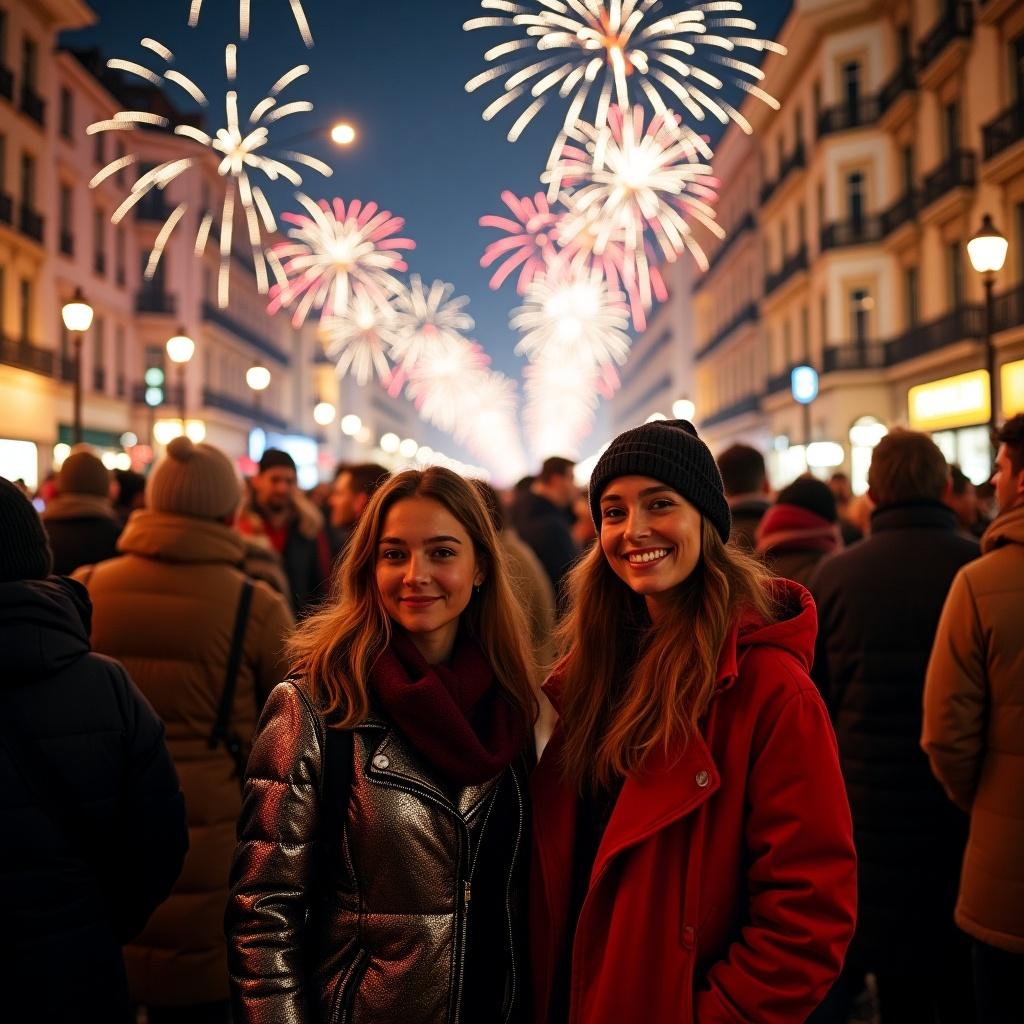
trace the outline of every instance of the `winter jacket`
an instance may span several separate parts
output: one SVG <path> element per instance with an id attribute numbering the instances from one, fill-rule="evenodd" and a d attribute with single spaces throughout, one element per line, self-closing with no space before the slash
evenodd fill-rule
<path id="1" fill-rule="evenodd" d="M 0 679 L 0 811 L 4 837 L 0 847 L 0 887 L 4 895 L 5 924 L 0 944 L 0 984 L 3 988 L 2 1017 L 8 1021 L 115 1024 L 132 1020 L 120 944 L 137 934 L 179 874 L 187 845 L 184 804 L 159 720 L 118 662 L 90 652 L 88 637 L 90 606 L 84 587 L 70 580 L 51 576 L 49 580 L 0 584 L 0 646 L 5 667 Z"/>
<path id="2" fill-rule="evenodd" d="M 527 491 L 517 499 L 514 509 L 513 521 L 515 529 L 520 538 L 536 555 L 550 580 L 559 608 L 563 607 L 564 597 L 563 583 L 579 552 L 570 530 L 571 515 L 543 496 Z"/>
<path id="3" fill-rule="evenodd" d="M 934 772 L 955 804 L 970 814 L 970 829 L 955 915 L 958 926 L 983 942 L 1019 955 L 1024 953 L 1024 506 L 1016 506 L 995 519 L 982 538 L 983 556 L 963 568 L 956 577 L 944 607 L 927 673 L 922 743 Z"/>
<path id="4" fill-rule="evenodd" d="M 191 847 L 182 875 L 170 898 L 125 954 L 132 994 L 140 1002 L 156 1005 L 185 1005 L 228 997 L 226 946 L 222 925 L 236 821 L 241 807 L 240 784 L 232 758 L 222 744 L 212 749 L 208 742 L 221 697 L 243 577 L 237 566 L 243 557 L 243 543 L 230 527 L 213 521 L 146 510 L 134 514 L 118 544 L 123 556 L 81 571 L 94 602 L 93 642 L 96 649 L 120 658 L 165 723 L 169 747 L 179 773 L 187 804 Z M 247 751 L 261 707 L 270 691 L 285 675 L 281 649 L 292 619 L 283 599 L 261 584 L 255 584 L 229 724 Z"/>
<path id="5" fill-rule="evenodd" d="M 757 528 L 771 504 L 767 497 L 749 496 L 730 500 L 731 522 L 730 542 L 745 551 L 753 551 L 756 547 Z"/>
<path id="6" fill-rule="evenodd" d="M 748 617 L 733 626 L 719 661 L 717 692 L 698 732 L 681 748 L 654 753 L 637 774 L 626 778 L 600 843 L 574 938 L 569 1021 L 573 1024 L 619 1024 L 627 1020 L 664 1024 L 799 1024 L 813 1010 L 838 974 L 854 928 L 856 871 L 850 819 L 827 710 L 809 677 L 816 615 L 809 594 L 795 583 L 778 582 L 789 610 L 784 620 L 768 625 Z M 530 934 L 536 1021 L 546 1023 L 555 970 L 567 935 L 577 792 L 561 775 L 562 727 L 560 723 L 531 780 L 534 828 Z M 558 706 L 558 677 L 547 684 L 554 704 Z"/>
<path id="7" fill-rule="evenodd" d="M 813 674 L 831 707 L 853 819 L 859 866 L 858 931 L 849 953 L 849 963 L 867 970 L 916 971 L 947 955 L 957 939 L 952 920 L 960 862 L 966 840 L 967 818 L 950 804 L 934 778 L 919 745 L 924 676 L 945 596 L 959 568 L 979 554 L 975 543 L 958 533 L 953 512 L 938 501 L 879 507 L 872 515 L 870 537 L 821 563 L 812 584 L 819 611 L 818 651 Z M 907 942 L 907 922 L 914 922 L 914 942 Z"/>
<path id="8" fill-rule="evenodd" d="M 54 559 L 54 574 L 69 575 L 82 565 L 91 564 L 116 556 L 116 542 L 122 529 L 111 502 L 107 499 L 91 495 L 67 494 L 55 497 L 46 507 L 41 517 L 48 536 Z"/>
<path id="9" fill-rule="evenodd" d="M 524 1019 L 526 964 L 520 959 L 525 913 L 525 871 L 528 849 L 525 763 L 520 759 L 488 783 L 461 788 L 438 783 L 435 773 L 387 719 L 375 713 L 350 733 L 328 732 L 304 682 L 287 681 L 270 696 L 250 760 L 227 918 L 236 1024 L 365 1024 L 401 1021 L 405 1024 L 500 1024 Z M 344 755 L 348 778 L 343 780 L 327 744 Z"/>
<path id="10" fill-rule="evenodd" d="M 326 596 L 325 588 L 330 576 L 331 564 L 331 552 L 321 513 L 303 494 L 297 492 L 294 498 L 294 515 L 287 525 L 282 549 L 274 548 L 288 583 L 288 595 L 293 613 L 298 619 L 311 612 L 316 604 Z M 266 522 L 261 511 L 250 497 L 238 513 L 236 524 L 238 531 L 251 540 L 270 543 Z"/>

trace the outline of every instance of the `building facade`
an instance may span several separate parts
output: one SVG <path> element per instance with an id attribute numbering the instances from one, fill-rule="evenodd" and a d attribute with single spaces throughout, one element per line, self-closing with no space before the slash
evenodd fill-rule
<path id="1" fill-rule="evenodd" d="M 721 243 L 704 233 L 712 267 L 693 285 L 695 390 L 698 418 L 715 448 L 743 439 L 771 452 L 774 483 L 782 485 L 803 469 L 806 442 L 829 441 L 842 446 L 844 467 L 862 489 L 871 443 L 881 426 L 906 425 L 931 432 L 947 456 L 978 482 L 989 474 L 986 326 L 990 321 L 998 392 L 996 415 L 1000 419 L 1024 408 L 1024 7 L 1009 0 L 937 4 L 934 0 L 880 4 L 866 0 L 797 0 L 779 35 L 789 55 L 768 55 L 763 87 L 781 101 L 780 111 L 752 101 L 742 108 L 755 130 L 751 138 L 730 126 L 720 143 L 713 166 L 722 183 L 720 220 L 727 233 Z M 990 320 L 986 313 L 983 282 L 967 260 L 966 244 L 987 212 L 1009 240 L 1009 256 L 996 281 Z M 791 396 L 790 373 L 804 363 L 819 373 L 819 393 L 806 412 Z"/>

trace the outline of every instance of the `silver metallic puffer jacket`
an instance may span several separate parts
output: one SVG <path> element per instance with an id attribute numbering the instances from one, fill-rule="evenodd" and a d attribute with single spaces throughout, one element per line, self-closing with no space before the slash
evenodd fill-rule
<path id="1" fill-rule="evenodd" d="M 346 812 L 336 814 L 337 830 L 332 830 L 323 795 L 326 731 L 303 683 L 289 680 L 275 688 L 267 703 L 249 762 L 226 920 L 235 1024 L 479 1024 L 480 1001 L 467 1008 L 467 931 L 472 925 L 509 959 L 487 1015 L 488 1024 L 511 1020 L 524 1000 L 525 959 L 517 948 L 523 894 L 519 880 L 527 853 L 524 768 L 517 764 L 486 784 L 460 789 L 440 786 L 418 755 L 387 721 L 373 716 L 352 732 L 351 788 Z M 504 824 L 513 818 L 504 864 L 477 864 L 477 857 L 501 789 Z M 477 912 L 481 895 L 490 909 L 477 928 L 469 909 Z M 479 878 L 488 892 L 474 891 Z M 493 962 L 490 948 L 481 959 Z"/>

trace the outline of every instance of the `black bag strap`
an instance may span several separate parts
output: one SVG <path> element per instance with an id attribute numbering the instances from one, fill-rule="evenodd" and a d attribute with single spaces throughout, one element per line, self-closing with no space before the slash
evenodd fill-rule
<path id="1" fill-rule="evenodd" d="M 208 746 L 212 751 L 222 742 L 234 761 L 240 784 L 244 779 L 245 763 L 240 741 L 230 729 L 230 720 L 239 669 L 243 652 L 244 641 L 254 587 L 253 580 L 247 577 L 243 582 L 238 604 L 223 688 L 214 725 L 208 738 Z"/>

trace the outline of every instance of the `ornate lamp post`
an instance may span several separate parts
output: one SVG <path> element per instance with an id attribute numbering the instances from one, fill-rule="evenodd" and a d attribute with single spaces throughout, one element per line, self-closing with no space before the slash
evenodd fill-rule
<path id="1" fill-rule="evenodd" d="M 73 398 L 73 436 L 75 445 L 83 441 L 82 408 L 82 336 L 91 327 L 94 313 L 93 307 L 86 300 L 81 288 L 77 287 L 71 300 L 62 306 L 62 315 L 65 327 L 71 335 L 74 349 L 75 372 Z"/>
<path id="2" fill-rule="evenodd" d="M 995 276 L 1003 268 L 1008 248 L 1007 239 L 995 228 L 990 215 L 985 213 L 980 230 L 967 243 L 968 256 L 975 271 L 981 274 L 985 290 L 984 341 L 985 361 L 989 379 L 989 395 L 990 409 L 989 424 L 990 432 L 996 428 L 998 413 L 998 386 L 996 372 L 994 347 L 992 338 Z"/>
<path id="3" fill-rule="evenodd" d="M 186 367 L 194 355 L 195 349 L 195 343 L 190 337 L 186 335 L 184 327 L 179 327 L 178 332 L 166 342 L 166 349 L 168 357 L 178 368 L 177 376 L 180 393 L 180 414 L 182 435 L 186 435 Z"/>
<path id="4" fill-rule="evenodd" d="M 246 373 L 246 384 L 254 393 L 255 407 L 258 414 L 261 410 L 261 395 L 269 386 L 271 382 L 271 372 L 264 366 L 258 364 L 249 368 Z"/>

